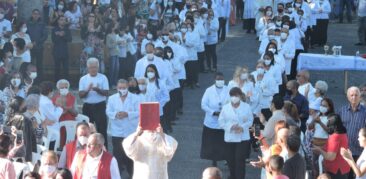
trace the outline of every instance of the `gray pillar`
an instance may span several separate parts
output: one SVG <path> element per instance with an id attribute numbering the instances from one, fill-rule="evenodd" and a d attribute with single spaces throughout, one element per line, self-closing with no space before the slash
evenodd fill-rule
<path id="1" fill-rule="evenodd" d="M 43 0 L 18 0 L 17 7 L 17 12 L 18 22 L 23 21 L 28 21 L 31 16 L 33 9 L 39 9 L 41 13 L 41 18 L 43 15 Z"/>

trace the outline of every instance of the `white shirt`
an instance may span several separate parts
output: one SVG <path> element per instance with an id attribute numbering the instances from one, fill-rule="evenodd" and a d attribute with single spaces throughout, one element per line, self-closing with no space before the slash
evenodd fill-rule
<path id="1" fill-rule="evenodd" d="M 154 64 L 156 67 L 158 71 L 160 78 L 161 79 L 165 81 L 167 77 L 167 73 L 165 67 L 166 66 L 164 62 L 161 58 L 154 55 L 154 56 L 153 60 L 150 61 L 148 60 L 146 54 L 145 56 L 138 60 L 136 63 L 134 75 L 135 78 L 140 79 L 138 78 L 143 78 L 145 74 L 147 66 L 150 64 Z"/>
<path id="2" fill-rule="evenodd" d="M 315 123 L 315 125 L 314 136 L 313 136 L 314 138 L 327 139 L 328 137 L 328 132 L 324 130 L 320 124 L 319 123 Z M 327 125 L 328 121 L 328 120 L 327 116 L 321 116 L 319 117 L 321 122 L 326 125 Z"/>
<path id="3" fill-rule="evenodd" d="M 240 105 L 236 108 L 235 109 L 231 103 L 224 105 L 219 116 L 218 120 L 221 128 L 225 130 L 224 138 L 225 142 L 239 142 L 247 140 L 250 140 L 249 128 L 252 126 L 253 120 L 253 115 L 250 105 L 241 101 L 240 100 Z M 243 132 L 238 134 L 237 134 L 232 131 L 231 130 L 232 126 L 236 125 L 236 124 L 243 128 Z"/>
<path id="4" fill-rule="evenodd" d="M 110 4 L 110 0 L 99 0 L 99 4 L 102 5 L 109 5 Z"/>
<path id="5" fill-rule="evenodd" d="M 41 95 L 40 94 L 39 109 L 40 113 L 47 119 L 55 122 L 53 125 L 47 126 L 47 129 L 51 129 L 57 131 L 59 131 L 59 119 L 61 116 L 63 112 L 63 109 L 60 107 L 55 106 L 52 102 L 47 96 Z"/>
<path id="6" fill-rule="evenodd" d="M 79 91 L 87 91 L 87 88 L 88 90 L 90 84 L 93 84 L 94 87 L 97 87 L 101 89 L 102 90 L 109 90 L 109 85 L 107 77 L 103 74 L 99 73 L 95 76 L 94 77 L 89 74 L 87 74 L 80 78 L 79 85 Z M 106 100 L 108 98 L 105 96 L 103 96 L 97 93 L 96 91 L 92 90 L 91 90 L 83 100 L 84 103 L 94 104 L 102 102 Z"/>
<path id="7" fill-rule="evenodd" d="M 201 103 L 201 109 L 205 111 L 204 125 L 212 129 L 220 129 L 220 127 L 218 121 L 218 116 L 213 116 L 214 111 L 215 112 L 220 112 L 223 106 L 229 102 L 229 90 L 227 86 L 225 86 L 221 89 L 217 88 L 216 85 L 212 85 L 211 87 L 207 88 L 202 98 Z"/>
<path id="8" fill-rule="evenodd" d="M 12 30 L 11 22 L 8 20 L 4 18 L 4 19 L 0 21 L 0 34 L 2 38 L 3 36 L 3 34 L 7 32 L 11 32 Z"/>
<path id="9" fill-rule="evenodd" d="M 309 102 L 309 104 L 316 101 L 315 92 L 316 90 L 315 89 L 310 82 L 307 82 L 307 83 L 300 85 L 298 89 L 298 92 L 302 95 L 306 97 Z M 309 87 L 309 91 L 307 96 L 305 96 L 305 92 L 305 91 L 307 87 Z"/>
<path id="10" fill-rule="evenodd" d="M 260 109 L 269 109 L 273 98 L 273 95 L 276 94 L 277 88 L 272 87 L 277 85 L 276 84 L 274 78 L 270 75 L 266 73 L 264 75 L 262 80 L 260 81 L 257 80 L 257 72 L 255 71 L 251 73 L 256 81 L 255 85 L 260 91 L 260 97 L 259 101 Z"/>
<path id="11" fill-rule="evenodd" d="M 292 59 L 295 57 L 295 43 L 294 39 L 289 38 L 284 42 L 281 41 L 281 50 L 279 52 L 283 54 L 283 56 L 285 59 L 285 69 L 286 75 L 288 75 L 290 74 L 291 66 Z"/>
<path id="12" fill-rule="evenodd" d="M 79 7 L 78 10 L 75 12 L 74 13 L 70 11 L 66 11 L 64 15 L 68 20 L 70 23 L 70 29 L 75 29 L 79 28 L 79 22 L 81 17 L 82 19 L 82 15 Z"/>
<path id="13" fill-rule="evenodd" d="M 132 143 L 135 136 L 135 134 L 131 135 L 124 140 L 122 144 L 127 156 L 134 161 L 134 174 L 132 179 L 168 179 L 168 163 L 173 157 L 178 145 L 177 141 L 172 137 L 168 135 L 164 134 L 164 141 L 160 134 L 154 133 L 148 131 L 144 131 L 140 136 L 136 138 L 136 142 Z"/>
<path id="14" fill-rule="evenodd" d="M 100 152 L 102 153 L 98 156 L 94 158 L 89 155 L 87 155 L 84 163 L 84 166 L 82 174 L 82 178 L 85 179 L 96 179 L 98 176 L 98 167 L 102 156 L 104 152 Z M 111 161 L 110 168 L 110 173 L 111 179 L 121 179 L 121 176 L 120 176 L 118 164 L 114 156 Z M 78 162 L 76 157 L 75 156 L 70 169 L 73 175 L 75 173 Z M 78 156 L 78 152 L 74 155 L 77 156 Z"/>
<path id="15" fill-rule="evenodd" d="M 186 32 L 185 37 L 186 39 L 183 45 L 186 49 L 187 53 L 187 61 L 194 61 L 198 60 L 197 53 L 197 48 L 200 42 L 200 37 L 198 32 L 194 30 L 191 32 Z"/>
<path id="16" fill-rule="evenodd" d="M 218 0 L 216 1 L 217 13 L 217 17 L 220 17 L 229 18 L 230 14 L 230 1 L 228 0 Z M 215 13 L 216 15 L 216 12 Z"/>
<path id="17" fill-rule="evenodd" d="M 18 55 L 16 54 L 16 50 L 14 50 L 13 55 L 14 58 L 18 58 L 17 57 L 21 58 L 23 62 L 27 62 L 30 63 L 31 61 L 31 57 L 30 52 L 31 51 L 27 50 L 20 55 Z"/>
<path id="18" fill-rule="evenodd" d="M 109 132 L 111 136 L 117 137 L 121 137 L 125 138 L 129 135 L 136 131 L 137 125 L 138 125 L 139 109 L 139 98 L 133 94 L 128 92 L 127 96 L 123 102 L 121 99 L 120 94 L 118 91 L 117 93 L 109 97 L 107 104 L 106 111 L 106 113 L 109 119 L 110 125 Z M 127 112 L 128 116 L 122 119 L 116 119 L 116 114 L 119 112 Z"/>
<path id="19" fill-rule="evenodd" d="M 163 108 L 168 101 L 169 103 L 170 98 L 169 93 L 166 87 L 166 84 L 161 80 L 158 81 L 159 85 L 159 89 L 157 86 L 155 80 L 154 82 L 150 82 L 150 81 L 147 83 L 146 90 L 145 98 L 146 102 L 159 102 L 159 108 L 160 116 L 164 115 L 163 114 Z"/>
<path id="20" fill-rule="evenodd" d="M 217 32 L 219 28 L 219 22 L 217 18 L 216 17 L 212 17 L 212 20 L 207 20 L 205 24 L 206 25 L 207 35 L 206 44 L 209 45 L 217 44 L 218 40 L 218 36 Z"/>

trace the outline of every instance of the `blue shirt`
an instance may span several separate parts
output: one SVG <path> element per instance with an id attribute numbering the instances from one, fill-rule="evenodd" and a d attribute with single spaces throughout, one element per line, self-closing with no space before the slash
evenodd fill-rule
<path id="1" fill-rule="evenodd" d="M 366 115 L 366 108 L 363 106 L 359 104 L 356 110 L 357 111 L 353 111 L 350 104 L 347 104 L 339 109 L 337 112 L 340 116 L 342 120 L 343 124 L 346 128 L 347 130 L 347 134 L 349 143 L 349 147 L 352 152 L 353 155 L 358 156 L 361 154 L 363 149 L 360 146 L 358 140 L 358 134 L 360 129 L 364 127 L 365 127 Z"/>
<path id="2" fill-rule="evenodd" d="M 289 101 L 290 101 L 295 104 L 298 110 L 298 114 L 300 115 L 300 118 L 303 122 L 303 120 L 307 120 L 309 116 L 309 103 L 307 99 L 302 95 L 300 93 L 296 93 L 298 94 L 293 98 L 291 100 L 291 96 L 287 94 L 285 95 L 283 99 Z"/>

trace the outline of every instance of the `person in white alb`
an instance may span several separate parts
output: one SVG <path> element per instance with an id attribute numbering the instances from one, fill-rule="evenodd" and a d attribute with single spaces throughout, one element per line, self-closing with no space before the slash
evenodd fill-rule
<path id="1" fill-rule="evenodd" d="M 217 0 L 216 5 L 217 3 L 217 16 L 219 21 L 218 40 L 220 40 L 222 42 L 225 40 L 226 36 L 226 28 L 227 20 L 230 16 L 230 0 Z"/>
<path id="2" fill-rule="evenodd" d="M 250 150 L 250 134 L 249 129 L 253 123 L 253 116 L 250 105 L 242 101 L 245 96 L 241 89 L 237 87 L 235 87 L 230 90 L 230 103 L 224 105 L 222 109 L 218 119 L 219 125 L 225 131 L 224 135 L 224 139 L 228 146 L 228 150 L 226 152 L 229 154 L 227 159 L 230 172 L 230 178 L 245 178 L 245 166 L 246 160 L 249 156 Z"/>
<path id="3" fill-rule="evenodd" d="M 144 76 L 146 68 L 149 64 L 154 64 L 159 72 L 159 75 L 162 80 L 168 79 L 167 78 L 167 74 L 163 60 L 161 58 L 154 55 L 154 44 L 150 43 L 147 43 L 145 47 L 146 51 L 146 55 L 137 61 L 136 64 L 135 68 L 134 77 L 138 79 Z"/>
<path id="4" fill-rule="evenodd" d="M 70 169 L 74 179 L 100 178 L 107 179 L 121 179 L 121 178 L 118 166 L 117 161 L 111 154 L 103 150 L 104 146 L 105 140 L 102 134 L 98 133 L 93 133 L 95 134 L 90 135 L 88 139 L 86 150 L 82 150 L 76 153 Z"/>
<path id="5" fill-rule="evenodd" d="M 201 150 L 200 157 L 203 159 L 212 160 L 213 166 L 217 166 L 217 161 L 226 160 L 226 151 L 227 149 L 224 140 L 224 131 L 220 127 L 218 121 L 218 117 L 220 114 L 222 108 L 229 100 L 229 92 L 228 88 L 225 84 L 223 73 L 217 72 L 215 76 L 215 84 L 206 89 L 201 102 L 201 107 L 205 114 L 203 129 L 202 134 Z"/>
<path id="6" fill-rule="evenodd" d="M 155 130 L 143 130 L 139 127 L 135 133 L 127 137 L 122 143 L 123 147 L 126 152 L 127 156 L 131 158 L 134 162 L 134 174 L 132 179 L 168 179 L 168 163 L 173 157 L 179 143 L 172 137 L 166 134 L 164 134 L 163 130 L 160 126 Z"/>
<path id="7" fill-rule="evenodd" d="M 41 89 L 41 93 L 39 105 L 39 110 L 42 116 L 44 116 L 46 120 L 45 121 L 46 126 L 47 124 L 47 129 L 49 137 L 51 140 L 50 146 L 50 150 L 54 150 L 54 147 L 60 147 L 55 143 L 56 139 L 60 137 L 59 130 L 59 119 L 62 114 L 63 114 L 63 110 L 62 108 L 55 105 L 53 103 L 51 99 L 53 95 L 53 84 L 50 82 L 44 82 L 40 84 Z"/>
<path id="8" fill-rule="evenodd" d="M 84 102 L 82 110 L 83 114 L 89 117 L 91 123 L 96 123 L 97 131 L 101 133 L 107 138 L 107 120 L 105 112 L 106 106 L 106 100 L 108 95 L 109 85 L 107 77 L 104 74 L 98 73 L 99 65 L 99 60 L 95 58 L 89 58 L 87 62 L 88 74 L 87 74 L 80 78 L 79 85 L 79 96 Z"/>
<path id="9" fill-rule="evenodd" d="M 128 158 L 121 144 L 126 137 L 135 132 L 138 125 L 139 107 L 139 100 L 138 96 L 128 92 L 128 80 L 120 79 L 117 84 L 117 93 L 109 97 L 106 110 L 106 113 L 109 119 L 110 125 L 109 132 L 112 137 L 113 153 L 117 160 L 119 168 L 122 169 L 123 166 L 126 166 L 127 171 L 130 177 L 133 175 L 133 161 Z"/>

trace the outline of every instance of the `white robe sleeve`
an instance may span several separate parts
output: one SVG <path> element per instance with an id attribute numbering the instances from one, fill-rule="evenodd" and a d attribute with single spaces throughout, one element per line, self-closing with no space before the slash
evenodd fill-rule
<path id="1" fill-rule="evenodd" d="M 165 139 L 164 144 L 166 144 L 161 147 L 163 148 L 160 148 L 160 151 L 164 153 L 163 154 L 168 162 L 169 161 L 173 158 L 173 157 L 178 145 L 178 142 L 172 137 L 168 135 L 164 134 L 165 135 Z"/>
<path id="2" fill-rule="evenodd" d="M 111 179 L 121 179 L 121 178 L 118 165 L 117 161 L 115 157 L 113 157 L 111 161 L 110 169 Z"/>

